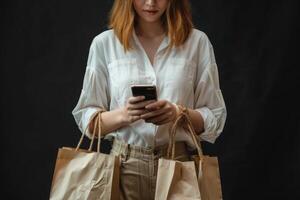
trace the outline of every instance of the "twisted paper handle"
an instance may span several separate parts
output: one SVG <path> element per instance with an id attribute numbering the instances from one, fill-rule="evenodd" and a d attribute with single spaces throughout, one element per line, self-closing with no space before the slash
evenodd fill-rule
<path id="1" fill-rule="evenodd" d="M 198 142 L 196 138 L 196 133 L 192 124 L 187 108 L 182 106 L 178 105 L 180 112 L 176 119 L 175 120 L 169 131 L 169 144 L 168 149 L 167 156 L 173 160 L 174 160 L 175 154 L 175 140 L 176 130 L 180 123 L 184 124 L 187 123 L 188 133 L 192 139 L 197 149 L 197 150 L 200 160 L 203 155 L 203 152 L 201 147 L 201 143 Z"/>
<path id="2" fill-rule="evenodd" d="M 95 121 L 92 137 L 88 151 L 92 151 L 92 147 L 94 142 L 94 139 L 96 134 L 97 126 L 98 128 L 98 133 L 97 150 L 98 154 L 100 151 L 100 143 L 101 139 L 102 125 L 101 127 L 102 122 L 101 113 L 105 111 L 104 110 L 100 110 L 98 111 L 97 111 L 92 115 L 91 120 L 90 120 L 82 134 L 80 139 L 76 148 L 76 152 L 79 149 L 83 141 L 85 135 L 89 127 L 93 120 L 94 121 Z"/>

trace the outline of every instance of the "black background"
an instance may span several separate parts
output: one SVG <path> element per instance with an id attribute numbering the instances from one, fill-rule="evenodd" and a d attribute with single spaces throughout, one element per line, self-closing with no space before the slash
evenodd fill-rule
<path id="1" fill-rule="evenodd" d="M 219 69 L 220 82 L 228 112 L 226 124 L 223 132 L 214 145 L 204 143 L 205 152 L 218 155 L 220 164 L 224 200 L 283 199 L 300 199 L 299 189 L 300 151 L 299 145 L 300 139 L 299 89 L 299 24 L 299 0 L 272 1 L 192 0 L 194 25 L 208 35 L 214 48 Z M 76 146 L 80 133 L 71 113 L 79 98 L 90 44 L 94 36 L 106 29 L 107 16 L 113 1 L 106 0 L 74 1 L 18 0 L 1 3 L 1 148 L 1 196 L 8 195 L 3 199 L 48 199 L 57 150 L 61 146 Z"/>

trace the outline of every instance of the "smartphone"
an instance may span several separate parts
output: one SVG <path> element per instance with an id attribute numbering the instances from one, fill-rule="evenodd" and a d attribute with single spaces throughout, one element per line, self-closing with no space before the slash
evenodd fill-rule
<path id="1" fill-rule="evenodd" d="M 132 95 L 135 96 L 145 96 L 145 99 L 143 100 L 157 100 L 157 95 L 156 86 L 154 85 L 132 85 L 131 87 Z"/>

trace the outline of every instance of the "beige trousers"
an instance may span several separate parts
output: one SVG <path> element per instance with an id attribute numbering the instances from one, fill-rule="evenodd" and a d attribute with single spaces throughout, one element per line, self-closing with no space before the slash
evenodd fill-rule
<path id="1" fill-rule="evenodd" d="M 136 146 L 129 145 L 115 139 L 112 146 L 111 154 L 116 155 L 120 155 L 122 160 L 121 162 L 120 179 L 120 194 L 121 192 L 120 200 L 154 200 L 155 194 L 155 190 L 157 173 L 158 159 L 161 157 L 165 157 L 167 153 L 167 145 L 159 147 L 152 149 Z M 176 160 L 185 161 L 190 160 L 188 151 L 184 142 L 176 142 L 175 158 Z"/>

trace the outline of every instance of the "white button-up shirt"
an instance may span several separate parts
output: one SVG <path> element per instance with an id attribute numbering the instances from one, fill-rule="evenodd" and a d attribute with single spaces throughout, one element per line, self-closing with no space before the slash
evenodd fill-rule
<path id="1" fill-rule="evenodd" d="M 158 99 L 165 99 L 173 103 L 182 105 L 200 112 L 204 120 L 204 132 L 199 137 L 203 140 L 213 143 L 223 130 L 227 113 L 219 83 L 218 70 L 214 55 L 213 48 L 206 34 L 199 30 L 193 29 L 188 39 L 181 47 L 177 48 L 173 47 L 170 51 L 166 51 L 169 43 L 169 39 L 166 35 L 156 52 L 152 66 L 148 57 L 134 31 L 132 41 L 133 50 L 125 52 L 122 45 L 112 30 L 108 30 L 100 34 L 93 39 L 90 49 L 80 97 L 77 104 L 72 112 L 81 132 L 84 131 L 93 114 L 98 110 L 103 108 L 109 111 L 125 106 L 128 99 L 132 95 L 130 86 L 133 84 L 147 84 L 156 85 L 158 95 Z M 130 144 L 147 147 L 154 147 L 168 143 L 168 131 L 170 123 L 158 126 L 151 123 L 147 123 L 143 120 L 139 120 L 127 126 L 119 129 L 109 134 Z M 185 141 L 190 147 L 194 146 L 190 138 L 183 128 L 178 128 L 176 136 L 176 141 Z M 87 132 L 87 136 L 91 138 L 91 133 Z"/>

